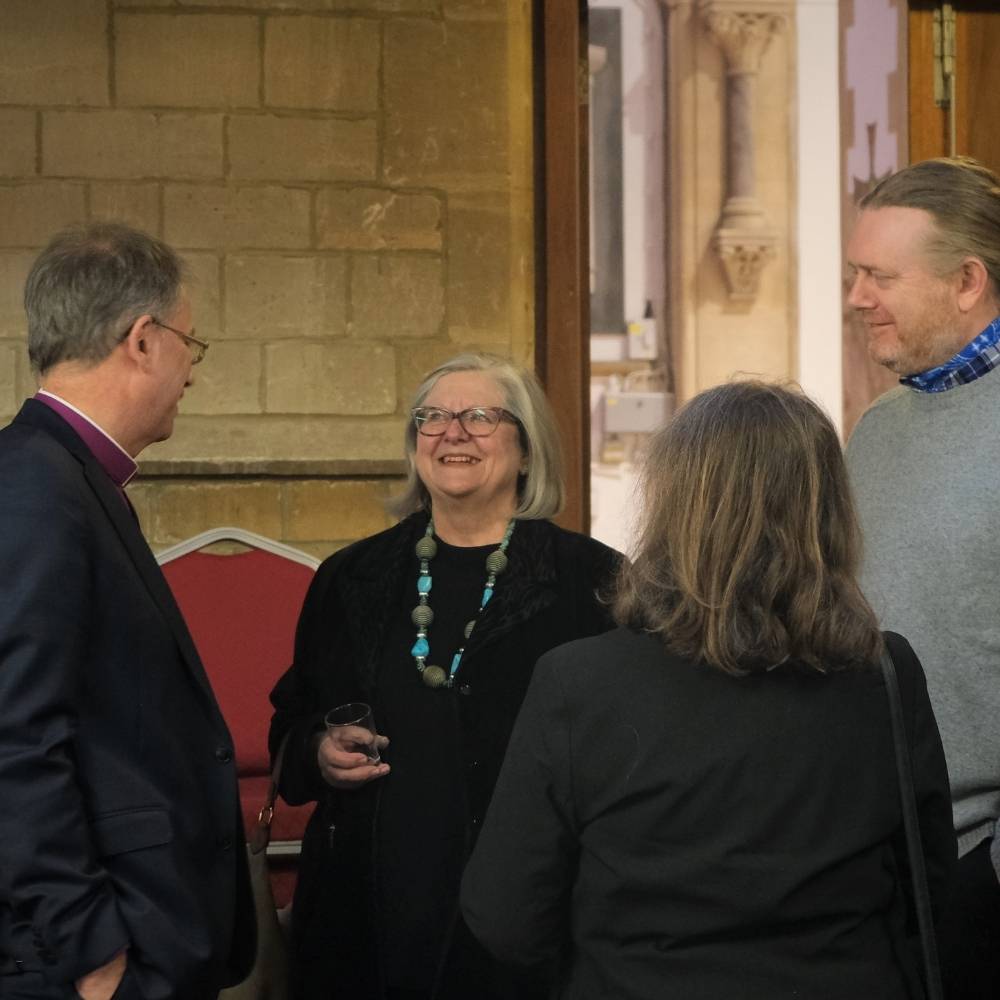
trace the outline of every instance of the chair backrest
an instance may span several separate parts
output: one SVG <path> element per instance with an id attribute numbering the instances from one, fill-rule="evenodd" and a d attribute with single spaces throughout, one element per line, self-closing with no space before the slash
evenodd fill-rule
<path id="1" fill-rule="evenodd" d="M 239 528 L 224 527 L 205 532 L 159 553 L 158 559 L 189 628 L 234 740 L 244 822 L 249 831 L 266 797 L 270 769 L 267 740 L 271 710 L 268 696 L 273 686 L 292 661 L 295 625 L 307 590 L 319 561 L 303 552 Z M 283 803 L 276 807 L 271 838 L 280 853 L 300 840 L 312 807 L 290 807 Z M 210 544 L 222 542 L 241 542 L 241 550 L 228 554 L 200 551 Z M 291 887 L 274 885 L 280 903 Z"/>

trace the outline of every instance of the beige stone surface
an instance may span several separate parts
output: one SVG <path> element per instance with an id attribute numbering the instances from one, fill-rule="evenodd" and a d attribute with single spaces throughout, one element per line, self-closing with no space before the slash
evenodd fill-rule
<path id="1" fill-rule="evenodd" d="M 153 509 L 153 500 L 158 487 L 154 484 L 133 479 L 126 487 L 128 497 L 135 511 L 141 528 L 148 541 L 151 541 L 151 532 L 154 526 Z M 140 476 L 142 458 L 140 458 Z"/>
<path id="2" fill-rule="evenodd" d="M 153 495 L 151 533 L 158 544 L 174 544 L 214 527 L 227 526 L 241 527 L 273 538 L 281 537 L 281 488 L 279 483 L 257 482 L 204 483 L 193 481 L 158 485 Z"/>
<path id="3" fill-rule="evenodd" d="M 236 179 L 287 181 L 344 181 L 375 178 L 377 146 L 376 125 L 374 121 L 256 115 L 238 115 L 229 118 L 229 174 Z"/>
<path id="4" fill-rule="evenodd" d="M 107 24 L 108 6 L 105 0 L 0 0 L 0 103 L 38 106 L 47 104 L 103 106 L 109 104 L 109 74 L 107 44 Z"/>
<path id="5" fill-rule="evenodd" d="M 177 247 L 238 249 L 252 247 L 290 249 L 307 248 L 310 241 L 310 196 L 307 191 L 276 186 L 221 186 L 168 184 L 165 189 L 165 238 Z"/>
<path id="6" fill-rule="evenodd" d="M 0 185 L 0 219 L 4 220 L 0 228 L 0 246 L 23 247 L 43 247 L 54 233 L 68 225 L 85 221 L 85 185 L 79 183 L 52 181 L 37 181 L 28 183 Z"/>
<path id="7" fill-rule="evenodd" d="M 457 343 L 466 344 L 484 340 L 504 340 L 510 335 L 510 311 L 516 304 L 511 301 L 511 256 L 515 251 L 510 242 L 510 204 L 506 196 L 481 196 L 473 198 L 464 197 L 452 201 L 449 211 L 448 281 L 447 294 L 449 336 Z"/>
<path id="8" fill-rule="evenodd" d="M 355 258 L 352 271 L 351 288 L 352 308 L 351 332 L 354 336 L 373 339 L 430 338 L 440 334 L 444 316 L 444 291 L 441 259 L 435 256 L 399 255 L 362 255 Z"/>
<path id="9" fill-rule="evenodd" d="M 17 393 L 16 381 L 18 345 L 5 341 L 0 341 L 0 418 L 9 418 L 15 413 L 20 403 Z M 8 421 L 4 419 L 3 424 Z"/>
<path id="10" fill-rule="evenodd" d="M 193 370 L 194 384 L 186 391 L 181 407 L 187 415 L 239 414 L 257 414 L 261 412 L 261 376 L 262 370 L 261 345 L 256 342 L 220 342 L 212 343 L 203 361 Z"/>
<path id="11" fill-rule="evenodd" d="M 271 414 L 257 417 L 243 416 L 187 417 L 182 413 L 176 422 L 174 435 L 166 442 L 152 446 L 143 453 L 143 458 L 153 460 L 250 461 L 283 460 L 399 460 L 402 454 L 403 417 L 390 416 L 379 419 L 333 416 L 304 416 Z"/>
<path id="12" fill-rule="evenodd" d="M 428 20 L 398 18 L 385 23 L 384 93 L 386 124 L 383 162 L 385 174 L 396 185 L 440 185 L 452 190 L 492 188 L 504 190 L 508 183 L 508 114 L 507 41 L 505 24 L 477 21 L 454 21 L 443 24 Z"/>
<path id="13" fill-rule="evenodd" d="M 446 361 L 467 350 L 479 349 L 483 345 L 465 345 L 459 346 L 449 342 L 418 342 L 406 345 L 407 350 L 398 352 L 397 375 L 401 408 L 404 412 L 409 410 L 416 390 L 427 374 Z"/>
<path id="14" fill-rule="evenodd" d="M 125 106 L 168 107 L 253 107 L 259 104 L 260 55 L 258 18 L 246 15 L 153 13 L 122 13 L 115 17 L 116 91 L 118 104 Z"/>
<path id="15" fill-rule="evenodd" d="M 31 368 L 25 336 L 19 339 L 20 346 L 16 352 L 17 367 L 15 385 L 18 400 L 22 400 L 34 394 L 38 387 L 38 380 Z"/>
<path id="16" fill-rule="evenodd" d="M 369 481 L 345 482 L 314 480 L 288 482 L 285 487 L 284 537 L 294 544 L 298 542 L 325 539 L 352 539 L 364 537 L 382 530 L 393 523 L 393 518 L 386 514 L 383 504 L 388 492 L 384 481 Z"/>
<path id="17" fill-rule="evenodd" d="M 346 284 L 346 261 L 343 257 L 285 256 L 268 254 L 232 255 L 226 262 L 226 336 L 271 340 L 288 338 L 343 336 L 346 332 L 347 289 Z"/>
<path id="18" fill-rule="evenodd" d="M 265 347 L 266 379 L 266 412 L 273 414 L 344 414 L 367 415 L 390 414 L 396 411 L 395 350 L 387 345 L 375 343 L 286 341 L 269 344 Z"/>
<path id="19" fill-rule="evenodd" d="M 116 110 L 92 112 L 46 111 L 42 119 L 42 167 L 45 174 L 52 176 L 108 178 L 112 179 L 169 178 L 205 179 L 222 176 L 222 116 L 213 114 L 161 113 Z"/>
<path id="20" fill-rule="evenodd" d="M 26 330 L 26 321 L 23 306 L 23 293 L 25 280 L 36 255 L 34 252 L 1 252 L 0 257 L 0 338 L 22 337 Z"/>
<path id="21" fill-rule="evenodd" d="M 506 19 L 510 0 L 442 0 L 444 17 L 451 19 L 476 19 L 502 21 Z"/>
<path id="22" fill-rule="evenodd" d="M 160 231 L 160 186 L 155 183 L 94 182 L 90 186 L 90 218 L 123 222 L 153 235 L 158 235 Z"/>
<path id="23" fill-rule="evenodd" d="M 266 104 L 271 107 L 305 108 L 360 112 L 374 111 L 378 104 L 379 23 L 369 19 L 303 17 L 269 17 L 265 29 L 264 87 Z"/>
<path id="24" fill-rule="evenodd" d="M 277 11 L 304 11 L 315 12 L 344 11 L 372 13 L 379 12 L 424 12 L 437 13 L 440 5 L 440 0 L 239 0 L 240 8 Z M 234 0 L 185 0 L 187 6 L 209 8 L 234 6 Z M 142 0 L 131 0 L 138 4 Z"/>
<path id="25" fill-rule="evenodd" d="M 345 189 L 324 188 L 317 197 L 317 230 L 319 246 L 340 249 L 405 249 L 438 250 L 442 244 L 442 205 L 440 197 L 434 194 L 408 193 L 372 187 Z"/>
<path id="26" fill-rule="evenodd" d="M 37 113 L 33 111 L 8 109 L 0 109 L 0 135 L 2 139 L 0 146 L 0 177 L 30 177 L 36 173 L 36 147 Z"/>
<path id="27" fill-rule="evenodd" d="M 192 303 L 195 327 L 199 338 L 212 342 L 222 336 L 221 323 L 221 265 L 217 254 L 209 252 L 187 251 L 182 255 L 188 270 L 188 292 Z"/>

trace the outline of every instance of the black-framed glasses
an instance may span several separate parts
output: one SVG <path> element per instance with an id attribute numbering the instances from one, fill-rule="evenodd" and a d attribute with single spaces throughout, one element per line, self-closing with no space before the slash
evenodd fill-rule
<path id="1" fill-rule="evenodd" d="M 208 342 L 201 340 L 194 336 L 194 330 L 189 334 L 176 329 L 166 324 L 154 317 L 150 320 L 156 325 L 168 330 L 182 339 L 191 352 L 192 358 L 192 365 L 197 365 L 202 361 L 209 346 Z"/>
<path id="2" fill-rule="evenodd" d="M 411 415 L 420 434 L 427 436 L 439 436 L 445 433 L 453 420 L 457 419 L 464 432 L 474 437 L 483 437 L 492 435 L 502 421 L 517 423 L 517 418 L 503 407 L 472 407 L 456 412 L 444 408 L 420 406 L 413 409 Z"/>

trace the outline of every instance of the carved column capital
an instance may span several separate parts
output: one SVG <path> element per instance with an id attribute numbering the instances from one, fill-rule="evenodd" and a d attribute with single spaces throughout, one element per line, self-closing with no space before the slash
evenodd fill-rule
<path id="1" fill-rule="evenodd" d="M 709 3 L 702 7 L 703 16 L 710 33 L 725 55 L 728 74 L 758 73 L 762 57 L 774 35 L 783 30 L 786 20 L 785 14 L 767 10 L 735 8 L 727 4 Z"/>

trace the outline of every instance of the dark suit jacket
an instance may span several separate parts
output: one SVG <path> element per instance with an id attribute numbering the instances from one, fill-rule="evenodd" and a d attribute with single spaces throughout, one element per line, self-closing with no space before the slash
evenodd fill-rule
<path id="1" fill-rule="evenodd" d="M 12 424 L 0 431 L 0 952 L 4 982 L 67 984 L 128 947 L 128 972 L 116 998 L 206 997 L 247 972 L 255 945 L 232 743 L 185 625 L 152 554 L 121 494 L 71 427 L 45 405 L 29 400 Z"/>
<path id="2" fill-rule="evenodd" d="M 879 669 L 819 674 L 790 665 L 740 678 L 669 655 L 656 637 L 620 630 L 560 647 L 541 659 L 519 717 L 484 827 L 464 878 L 462 900 L 468 926 L 498 956 L 520 964 L 560 963 L 559 998 L 649 1000 L 675 996 L 687 1000 L 892 1000 L 922 996 L 914 954 L 909 950 L 906 861 L 887 699 Z M 944 757 L 920 665 L 904 638 L 887 634 L 900 682 L 933 905 L 940 909 L 956 853 Z"/>

